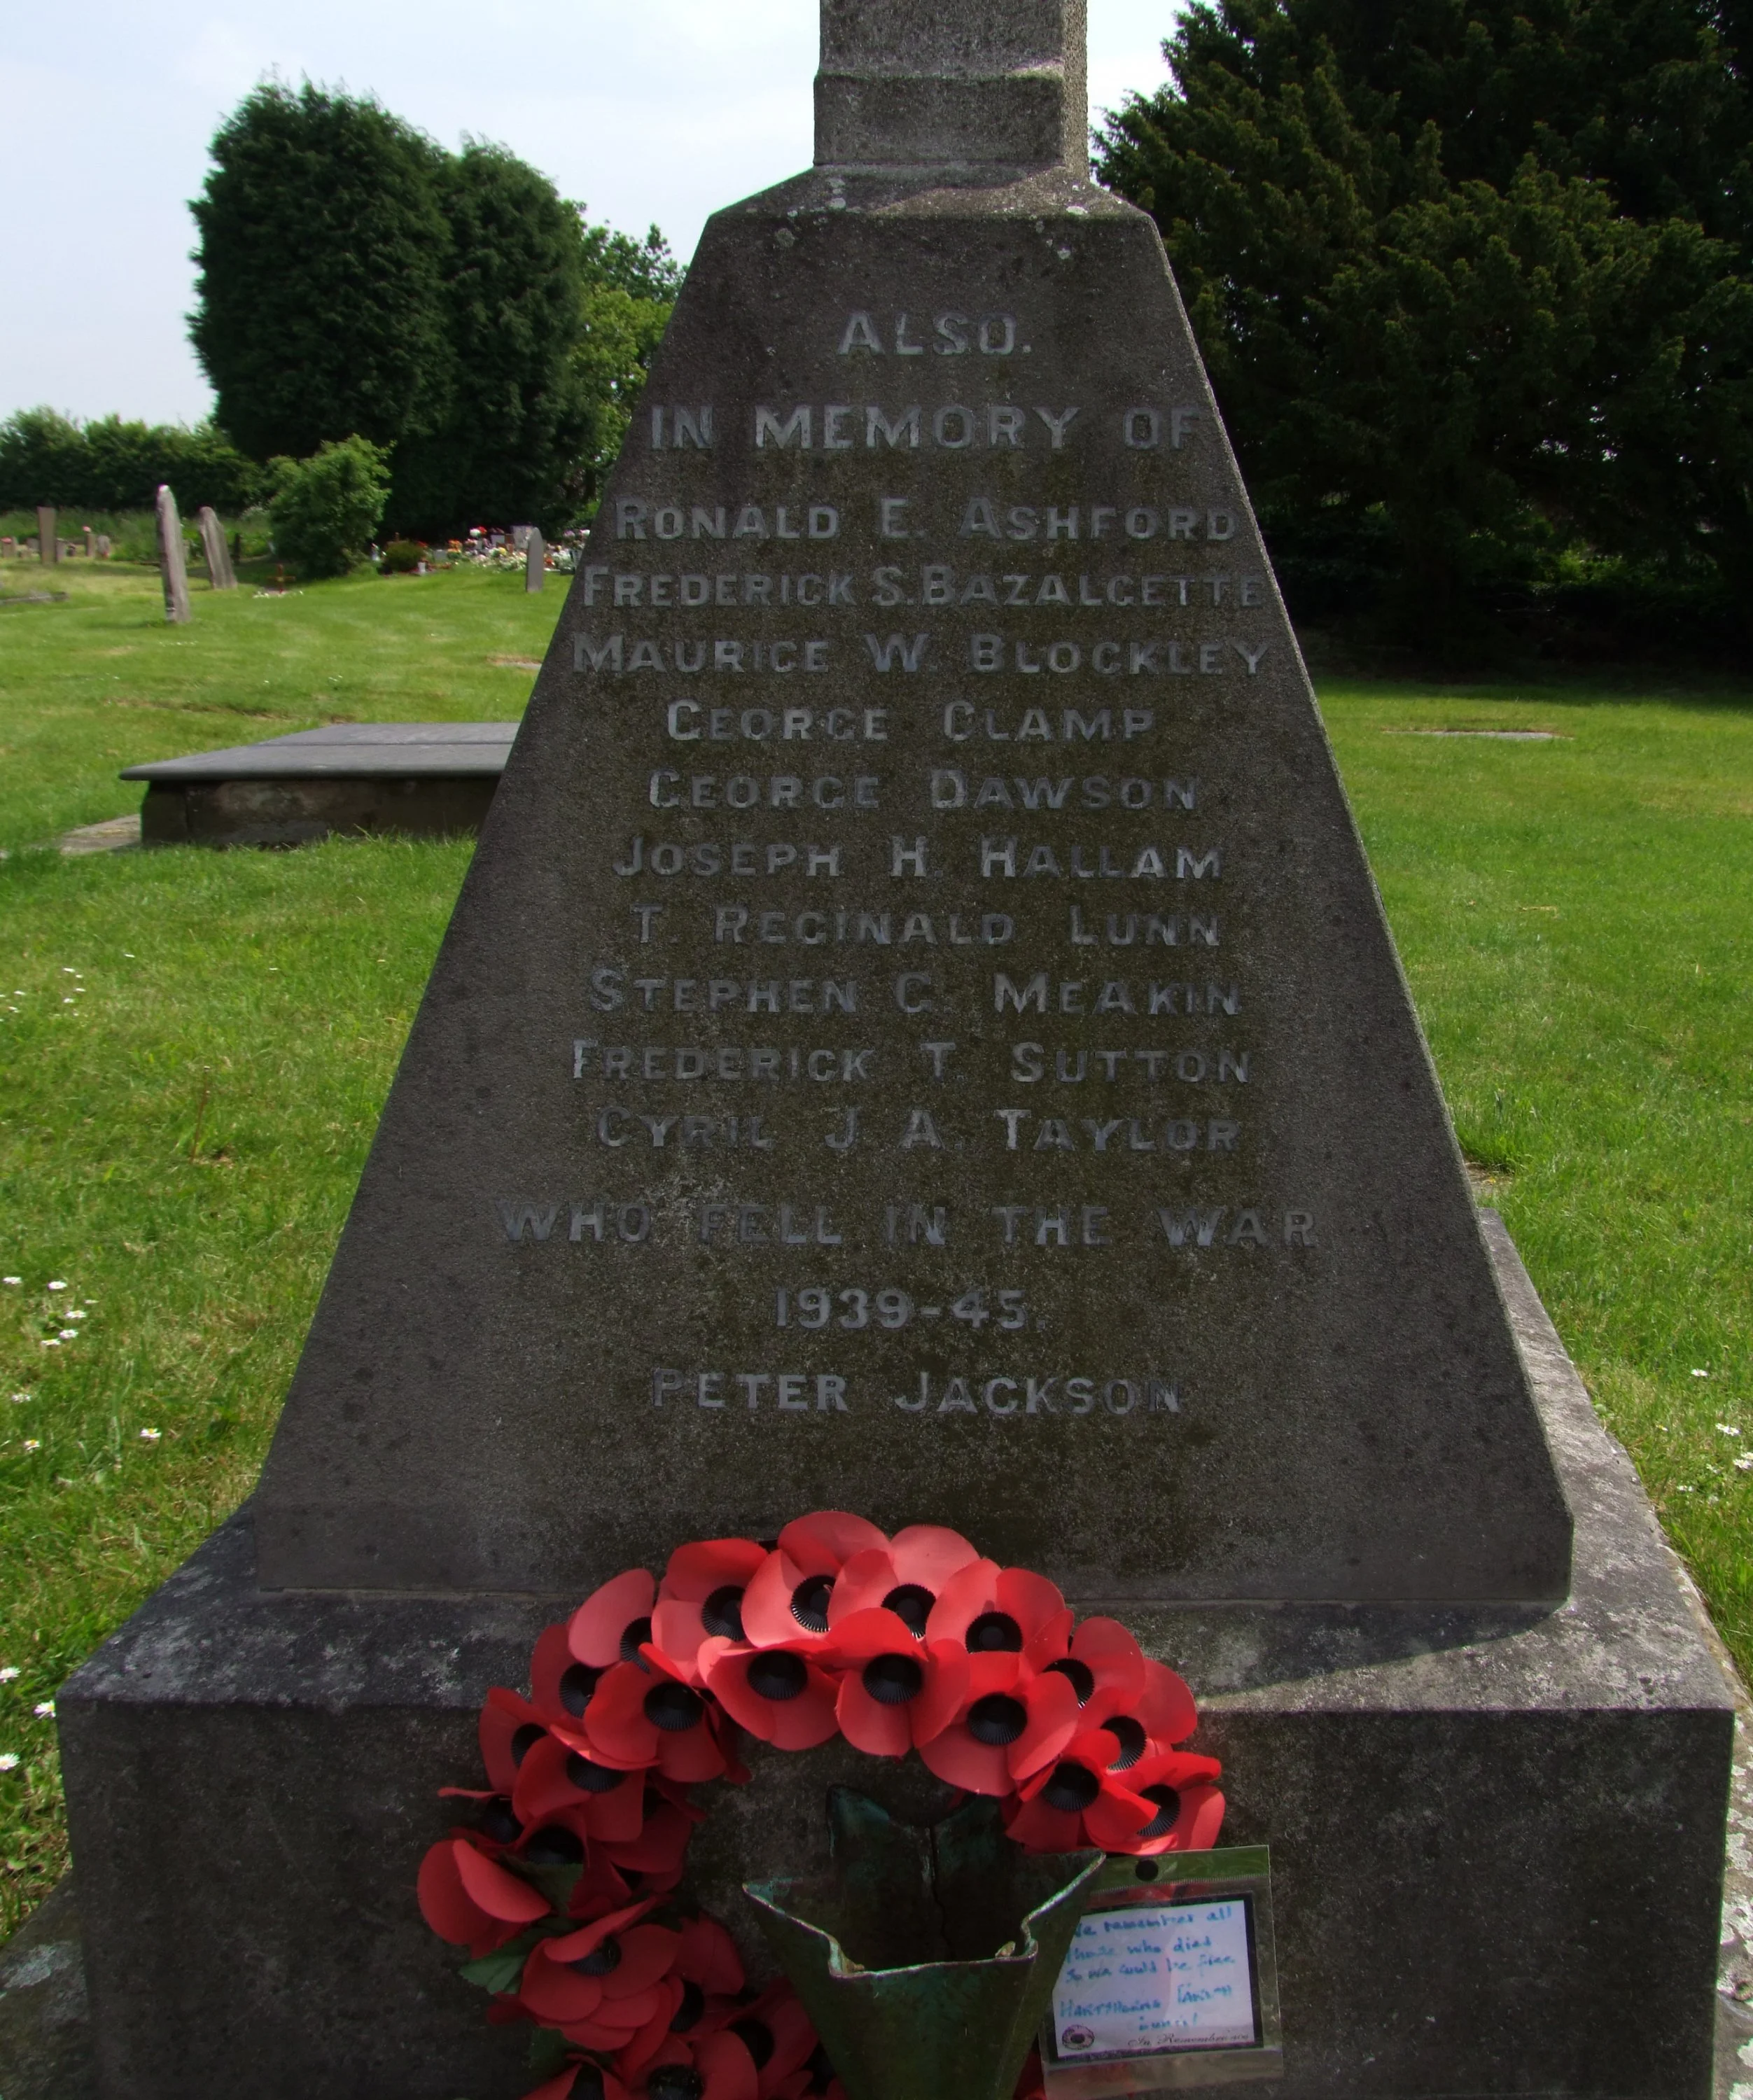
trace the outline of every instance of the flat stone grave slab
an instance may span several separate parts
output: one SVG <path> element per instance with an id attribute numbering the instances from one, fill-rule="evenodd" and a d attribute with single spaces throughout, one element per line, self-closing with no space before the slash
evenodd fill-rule
<path id="1" fill-rule="evenodd" d="M 337 833 L 427 836 L 479 832 L 517 734 L 517 722 L 343 723 L 126 769 L 119 778 L 148 783 L 139 821 L 143 844 L 285 846 L 311 842 Z"/>

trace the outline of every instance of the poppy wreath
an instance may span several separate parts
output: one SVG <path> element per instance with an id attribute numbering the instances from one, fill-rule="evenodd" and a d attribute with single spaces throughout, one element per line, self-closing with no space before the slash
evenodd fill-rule
<path id="1" fill-rule="evenodd" d="M 1027 1850 L 1150 1855 L 1212 1845 L 1224 1815 L 1218 1762 L 1180 1749 L 1198 1719 L 1188 1687 L 1111 1617 L 1076 1619 L 1053 1583 L 1026 1568 L 999 1567 L 953 1530 L 916 1524 L 890 1536 L 850 1513 L 820 1511 L 793 1520 L 771 1542 L 720 1538 L 678 1546 L 660 1580 L 638 1568 L 607 1582 L 535 1644 L 528 1696 L 493 1688 L 479 1718 L 486 1787 L 443 1790 L 471 1816 L 426 1855 L 417 1888 L 426 1922 L 470 1957 L 461 1974 L 491 1992 L 490 2020 L 537 2026 L 532 2062 L 547 2076 L 527 2100 L 845 2100 L 844 2091 L 788 1983 L 753 1992 L 729 1933 L 677 1897 L 690 1836 L 704 1815 L 691 1790 L 715 1779 L 746 1783 L 743 1737 L 797 1752 L 841 1736 L 868 1755 L 900 1759 L 916 1751 L 933 1774 L 962 1792 L 999 1799 L 1008 1834 Z M 1018 2095 L 1040 2092 L 1039 2063 L 1031 2058 Z"/>

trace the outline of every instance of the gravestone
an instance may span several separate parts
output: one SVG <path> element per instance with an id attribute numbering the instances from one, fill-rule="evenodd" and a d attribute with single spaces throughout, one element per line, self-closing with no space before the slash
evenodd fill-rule
<path id="1" fill-rule="evenodd" d="M 527 592 L 538 592 L 544 589 L 545 576 L 545 546 L 541 532 L 532 527 L 524 545 L 525 566 L 525 587 Z"/>
<path id="2" fill-rule="evenodd" d="M 198 511 L 198 525 L 211 587 L 216 589 L 232 589 L 236 588 L 236 580 L 222 523 L 211 506 L 202 505 Z"/>
<path id="3" fill-rule="evenodd" d="M 18 552 L 16 542 L 12 536 L 0 536 L 0 559 L 14 558 Z"/>
<path id="4" fill-rule="evenodd" d="M 38 526 L 37 544 L 41 560 L 46 565 L 55 565 L 60 560 L 60 545 L 56 532 L 56 513 L 55 508 L 39 505 L 37 510 Z"/>
<path id="5" fill-rule="evenodd" d="M 93 529 L 88 527 L 81 528 L 84 542 L 84 554 L 87 558 L 95 558 L 96 549 L 95 541 L 96 536 Z"/>
<path id="6" fill-rule="evenodd" d="M 188 586 L 186 555 L 181 523 L 173 493 L 167 484 L 158 488 L 156 506 L 157 531 L 166 621 L 170 624 L 187 624 L 192 618 Z"/>
<path id="7" fill-rule="evenodd" d="M 98 534 L 96 540 L 96 558 L 108 559 L 111 554 L 111 544 L 109 535 Z"/>
<path id="8" fill-rule="evenodd" d="M 443 1785 L 466 1776 L 484 1687 L 520 1681 L 533 1632 L 598 1581 L 689 1538 L 773 1531 L 812 1506 L 951 1524 L 1128 1621 L 1200 1692 L 1239 1841 L 1273 1847 L 1287 2089 L 1297 2094 L 1701 2093 L 1707 2077 L 1731 1707 L 1679 1577 L 1499 1228 L 1482 1231 L 1303 666 L 1153 223 L 1088 181 L 1079 0 L 824 0 L 815 169 L 709 223 L 578 571 L 390 1098 L 256 1497 L 66 1688 L 58 1705 L 106 2093 L 510 2096 L 521 2076 L 406 1899 Z M 762 1759 L 695 1841 L 695 1890 L 733 1916 L 735 1883 L 819 1864 L 826 1777 L 879 1785 L 867 1760 Z"/>

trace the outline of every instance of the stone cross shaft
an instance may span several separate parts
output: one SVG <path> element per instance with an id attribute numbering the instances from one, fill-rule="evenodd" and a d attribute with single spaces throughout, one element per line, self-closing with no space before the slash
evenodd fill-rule
<path id="1" fill-rule="evenodd" d="M 817 165 L 883 169 L 931 166 L 949 170 L 1035 170 L 1063 166 L 1085 173 L 1088 159 L 1086 0 L 822 0 L 819 68 L 815 86 Z"/>

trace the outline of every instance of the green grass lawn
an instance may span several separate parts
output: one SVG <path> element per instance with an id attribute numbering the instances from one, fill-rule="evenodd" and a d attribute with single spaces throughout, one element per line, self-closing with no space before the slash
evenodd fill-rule
<path id="1" fill-rule="evenodd" d="M 68 859 L 40 849 L 64 831 L 134 807 L 117 766 L 338 719 L 509 717 L 520 708 L 563 594 L 526 597 L 517 576 L 472 574 L 325 585 L 280 600 L 196 590 L 193 625 L 166 629 L 149 573 L 65 567 L 66 604 L 0 610 L 0 1751 L 20 1761 L 0 1779 L 0 1932 L 48 1886 L 64 1858 L 51 1722 L 34 1714 L 68 1671 L 246 1493 L 262 1457 L 396 1059 L 467 859 L 467 845 L 367 840 L 277 854 L 179 850 Z M 1753 1099 L 1745 1075 L 1753 1037 L 1746 929 L 1753 924 L 1753 699 L 1330 684 L 1322 699 L 1456 1118 L 1606 1418 L 1627 1442 L 1744 1666 L 1753 1664 Z M 1551 743 L 1485 742 L 1389 733 L 1440 726 L 1553 729 Z M 0 567 L 0 595 L 29 585 L 24 563 Z"/>

